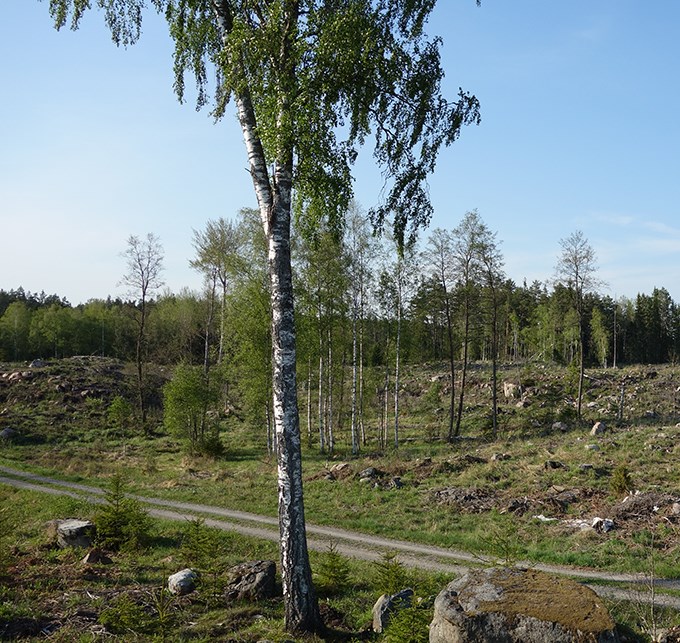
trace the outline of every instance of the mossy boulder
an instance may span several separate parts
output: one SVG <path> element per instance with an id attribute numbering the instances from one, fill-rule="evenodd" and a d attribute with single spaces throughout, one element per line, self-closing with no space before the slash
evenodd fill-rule
<path id="1" fill-rule="evenodd" d="M 430 626 L 430 643 L 545 643 L 619 643 L 614 622 L 599 598 L 592 590 L 574 581 L 533 570 L 497 568 L 475 570 L 451 583 L 438 595 L 435 603 L 434 618 Z"/>

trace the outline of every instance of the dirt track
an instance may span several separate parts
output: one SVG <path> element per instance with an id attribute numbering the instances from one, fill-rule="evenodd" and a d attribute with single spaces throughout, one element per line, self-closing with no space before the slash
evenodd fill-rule
<path id="1" fill-rule="evenodd" d="M 338 552 L 349 557 L 371 561 L 380 559 L 384 552 L 397 552 L 400 562 L 409 566 L 447 573 L 457 576 L 466 572 L 469 567 L 492 563 L 490 559 L 462 551 L 379 537 L 342 529 L 314 525 L 307 523 L 308 547 L 318 551 L 327 551 L 330 543 L 334 543 Z M 137 500 L 146 506 L 150 515 L 166 519 L 183 521 L 202 517 L 208 526 L 273 541 L 279 541 L 278 522 L 276 518 L 213 506 L 132 495 Z M 519 563 L 520 566 L 528 566 L 555 574 L 566 575 L 583 581 L 600 595 L 615 599 L 651 602 L 650 579 L 640 574 L 624 574 L 588 569 L 539 564 Z M 74 483 L 0 466 L 0 484 L 56 495 L 65 495 L 98 503 L 104 502 L 105 491 L 100 488 Z M 656 604 L 680 609 L 680 598 L 658 594 L 659 588 L 680 589 L 680 580 L 657 579 L 654 583 L 656 590 L 654 600 Z M 640 585 L 641 591 L 597 585 L 598 582 L 616 582 Z"/>

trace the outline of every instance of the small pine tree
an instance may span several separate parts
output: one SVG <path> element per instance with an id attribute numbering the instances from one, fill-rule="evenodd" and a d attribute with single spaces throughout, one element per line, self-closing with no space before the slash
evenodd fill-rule
<path id="1" fill-rule="evenodd" d="M 394 552 L 384 552 L 380 560 L 374 563 L 376 571 L 378 588 L 384 593 L 390 595 L 394 594 L 409 586 L 409 577 L 405 567 Z"/>
<path id="2" fill-rule="evenodd" d="M 337 551 L 337 546 L 334 542 L 330 542 L 328 549 L 322 557 L 318 567 L 317 577 L 319 581 L 318 585 L 321 590 L 330 595 L 340 593 L 348 587 L 349 583 L 350 569 L 348 560 Z"/>
<path id="3" fill-rule="evenodd" d="M 123 476 L 117 474 L 112 480 L 110 488 L 105 497 L 106 503 L 100 507 L 95 516 L 96 536 L 97 542 L 100 546 L 113 550 L 132 550 L 143 546 L 148 542 L 151 523 L 149 516 L 135 499 L 128 497 L 125 493 Z"/>

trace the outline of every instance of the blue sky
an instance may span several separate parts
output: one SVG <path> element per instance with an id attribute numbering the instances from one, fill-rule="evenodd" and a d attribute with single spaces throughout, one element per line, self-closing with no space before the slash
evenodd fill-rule
<path id="1" fill-rule="evenodd" d="M 471 0 L 439 0 L 428 31 L 442 37 L 447 93 L 453 97 L 460 86 L 476 94 L 482 105 L 482 125 L 465 129 L 458 143 L 443 152 L 429 187 L 436 213 L 431 227 L 453 228 L 467 211 L 476 208 L 487 225 L 498 234 L 508 276 L 517 282 L 551 279 L 559 251 L 559 240 L 580 228 L 596 251 L 600 278 L 608 283 L 607 295 L 632 297 L 662 286 L 680 301 L 680 129 L 675 119 L 680 112 L 680 86 L 678 82 L 680 3 L 664 0 L 652 5 L 635 0 L 483 0 L 481 9 Z M 0 108 L 0 228 L 3 240 L 0 286 L 60 294 L 74 303 L 124 292 L 117 284 L 125 268 L 120 255 L 130 234 L 157 233 L 165 249 L 166 285 L 174 291 L 201 286 L 190 267 L 192 229 L 201 229 L 208 219 L 233 216 L 242 206 L 255 206 L 240 130 L 232 114 L 216 125 L 206 112 L 196 112 L 191 101 L 181 106 L 172 93 L 171 46 L 161 19 L 148 13 L 141 42 L 126 50 L 113 46 L 98 12 L 89 13 L 78 32 L 53 30 L 46 1 L 2 0 L 0 7 L 0 85 L 4 90 Z M 367 149 L 357 167 L 356 198 L 367 209 L 379 198 L 381 181 Z"/>

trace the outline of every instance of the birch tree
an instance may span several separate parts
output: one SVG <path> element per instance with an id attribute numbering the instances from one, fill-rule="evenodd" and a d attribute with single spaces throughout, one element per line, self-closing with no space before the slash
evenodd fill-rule
<path id="1" fill-rule="evenodd" d="M 458 304 L 461 309 L 462 319 L 462 364 L 458 403 L 454 433 L 454 437 L 459 436 L 461 424 L 469 356 L 470 335 L 473 310 L 478 300 L 481 265 L 478 248 L 481 220 L 476 210 L 467 213 L 459 225 L 452 232 L 453 248 L 453 271 L 456 279 Z"/>
<path id="2" fill-rule="evenodd" d="M 449 353 L 449 373 L 451 382 L 449 400 L 449 417 L 447 437 L 449 442 L 453 441 L 455 435 L 454 430 L 455 406 L 455 366 L 454 329 L 452 309 L 452 300 L 454 280 L 453 269 L 454 258 L 453 253 L 453 242 L 451 233 L 437 227 L 432 233 L 428 241 L 428 246 L 425 252 L 425 258 L 433 275 L 438 280 L 446 321 L 446 325 Z"/>
<path id="3" fill-rule="evenodd" d="M 357 203 L 351 203 L 346 233 L 345 246 L 348 256 L 351 276 L 350 283 L 351 318 L 352 322 L 352 377 L 351 400 L 351 442 L 353 455 L 359 454 L 360 444 L 366 444 L 366 436 L 363 418 L 364 406 L 364 326 L 367 295 L 371 280 L 371 258 L 375 252 L 375 243 L 364 215 Z"/>
<path id="4" fill-rule="evenodd" d="M 211 325 L 215 286 L 219 282 L 220 290 L 220 311 L 218 348 L 216 361 L 219 365 L 222 361 L 224 353 L 226 301 L 231 276 L 242 271 L 244 267 L 239 254 L 240 245 L 244 242 L 240 238 L 239 227 L 221 217 L 216 220 L 207 222 L 204 231 L 193 230 L 193 243 L 196 253 L 196 258 L 190 261 L 191 267 L 204 275 L 209 299 L 208 329 Z M 207 373 L 209 345 L 208 336 L 210 332 L 206 331 L 206 337 L 204 361 L 204 367 Z"/>
<path id="5" fill-rule="evenodd" d="M 556 282 L 566 287 L 571 294 L 573 306 L 578 320 L 578 353 L 579 371 L 577 401 L 577 419 L 581 421 L 581 410 L 583 394 L 585 351 L 585 343 L 584 339 L 586 319 L 585 317 L 584 298 L 586 294 L 595 290 L 600 286 L 601 282 L 596 276 L 597 267 L 594 249 L 589 244 L 582 231 L 578 230 L 567 237 L 560 240 L 561 253 L 555 269 L 556 277 Z"/>
<path id="6" fill-rule="evenodd" d="M 127 241 L 127 248 L 122 255 L 126 261 L 127 270 L 120 283 L 128 288 L 128 294 L 136 300 L 136 305 L 134 309 L 137 328 L 135 357 L 137 374 L 138 402 L 143 429 L 147 431 L 147 413 L 145 376 L 144 367 L 146 355 L 147 323 L 148 319 L 150 298 L 163 284 L 162 276 L 163 266 L 163 250 L 158 237 L 152 233 L 148 233 L 144 239 L 131 235 Z"/>
<path id="7" fill-rule="evenodd" d="M 211 103 L 209 70 L 214 68 L 216 80 L 212 114 L 219 119 L 233 100 L 245 144 L 251 176 L 268 247 L 272 305 L 273 404 L 277 443 L 281 561 L 286 627 L 291 632 L 321 631 L 323 627 L 312 582 L 305 532 L 296 373 L 296 350 L 290 244 L 290 228 L 293 206 L 306 213 L 307 225 L 314 226 L 314 217 L 322 214 L 339 223 L 352 197 L 352 165 L 369 135 L 374 134 L 374 155 L 386 178 L 384 200 L 372 212 L 372 220 L 379 228 L 392 213 L 397 238 L 414 235 L 419 226 L 427 223 L 432 212 L 425 179 L 434 169 L 441 146 L 454 143 L 464 125 L 479 122 L 478 100 L 462 90 L 452 102 L 441 94 L 440 39 L 428 39 L 423 29 L 436 2 L 423 0 L 150 0 L 153 7 L 165 16 L 174 45 L 175 89 L 181 101 L 184 97 L 185 74 L 196 77 L 198 107 Z M 69 22 L 74 29 L 91 4 L 103 9 L 115 43 L 129 45 L 139 38 L 145 0 L 50 0 L 50 11 L 58 28 Z"/>

